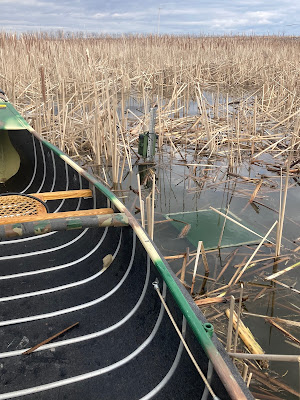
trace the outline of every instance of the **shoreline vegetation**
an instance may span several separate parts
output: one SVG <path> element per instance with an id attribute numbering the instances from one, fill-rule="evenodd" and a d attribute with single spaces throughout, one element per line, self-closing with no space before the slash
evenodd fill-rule
<path id="1" fill-rule="evenodd" d="M 186 193 L 196 193 L 205 190 L 225 188 L 228 192 L 234 187 L 239 196 L 248 199 L 240 215 L 248 208 L 264 207 L 274 213 L 274 220 L 264 231 L 274 228 L 274 242 L 265 234 L 254 249 L 248 246 L 230 251 L 216 273 L 211 275 L 211 253 L 204 250 L 202 242 L 196 249 L 166 255 L 169 262 L 178 263 L 177 274 L 192 293 L 195 284 L 202 287 L 193 297 L 210 322 L 217 326 L 216 332 L 229 351 L 243 351 L 243 345 L 237 333 L 242 326 L 247 351 L 255 345 L 243 322 L 262 320 L 291 344 L 291 354 L 299 353 L 299 307 L 294 304 L 300 293 L 286 276 L 299 265 L 300 237 L 285 239 L 282 226 L 287 223 L 299 226 L 297 219 L 286 217 L 286 201 L 289 189 L 298 187 L 300 182 L 300 38 L 289 36 L 208 36 L 134 35 L 117 36 L 56 33 L 15 34 L 0 32 L 0 86 L 17 109 L 41 135 L 86 167 L 94 167 L 98 172 L 99 178 L 121 197 L 132 197 L 133 211 L 140 213 L 145 207 L 147 216 L 140 216 L 152 237 L 154 230 L 162 230 L 168 223 L 154 215 L 154 199 L 160 189 L 151 171 L 124 191 L 121 186 L 137 164 L 143 164 L 143 159 L 137 154 L 139 135 L 149 130 L 150 108 L 156 107 L 157 158 L 162 169 L 164 160 L 185 170 L 184 177 L 187 181 Z M 268 357 L 260 355 L 262 362 L 234 360 L 257 399 L 299 398 L 298 388 L 285 384 L 280 372 L 266 374 Z M 255 302 L 269 295 L 272 303 L 276 290 L 289 298 L 289 315 L 281 319 L 274 316 L 249 313 L 243 306 L 245 300 Z M 279 199 L 277 206 L 267 202 L 268 193 L 276 193 Z M 178 237 L 185 239 L 190 227 L 186 223 Z M 196 270 L 201 261 L 205 268 L 205 276 Z M 260 278 L 251 283 L 251 272 Z M 293 364 L 286 364 L 288 369 L 294 368 Z M 244 174 L 245 168 L 249 168 L 249 175 Z M 276 366 L 270 361 L 271 367 L 276 370 Z"/>

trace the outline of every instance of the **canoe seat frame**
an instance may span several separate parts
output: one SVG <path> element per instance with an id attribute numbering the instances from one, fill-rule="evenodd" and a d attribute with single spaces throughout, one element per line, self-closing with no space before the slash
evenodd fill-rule
<path id="1" fill-rule="evenodd" d="M 53 213 L 47 213 L 46 208 L 42 208 L 33 214 L 7 214 L 0 218 L 0 239 L 17 237 L 32 236 L 57 231 L 114 226 L 116 227 L 128 225 L 128 217 L 122 213 L 115 213 L 112 208 L 91 209 Z M 88 189 L 82 190 L 75 190 L 56 192 L 36 193 L 29 195 L 21 195 L 15 194 L 9 195 L 4 195 L 3 198 L 7 198 L 7 203 L 13 207 L 18 208 L 18 200 L 24 202 L 24 198 L 37 203 L 42 203 L 48 200 L 52 200 L 83 197 L 92 197 L 92 191 Z"/>

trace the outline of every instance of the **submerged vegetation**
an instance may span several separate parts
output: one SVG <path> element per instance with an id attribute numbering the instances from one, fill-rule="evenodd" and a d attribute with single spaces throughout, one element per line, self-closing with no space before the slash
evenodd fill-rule
<path id="1" fill-rule="evenodd" d="M 299 292 L 295 285 L 296 275 L 285 278 L 300 265 L 299 211 L 300 153 L 300 43 L 299 37 L 269 36 L 262 37 L 250 36 L 199 37 L 189 36 L 98 36 L 31 34 L 17 35 L 0 33 L 0 86 L 14 105 L 39 133 L 83 164 L 94 167 L 103 181 L 115 190 L 132 211 L 143 212 L 143 198 L 148 216 L 148 232 L 161 240 L 176 240 L 176 248 L 160 247 L 207 317 L 216 327 L 216 332 L 231 351 L 242 350 L 244 346 L 236 334 L 232 345 L 228 342 L 226 310 L 230 301 L 232 310 L 234 305 L 231 294 L 238 298 L 235 323 L 232 312 L 227 314 L 238 331 L 243 321 L 252 324 L 252 334 L 270 348 L 264 336 L 265 328 L 261 326 L 259 335 L 254 329 L 261 321 L 275 331 L 293 354 L 299 350 Z M 191 226 L 183 224 L 178 239 L 162 215 L 179 209 L 161 205 L 168 196 L 177 197 L 176 188 L 180 188 L 182 198 L 194 197 L 197 201 L 185 200 L 194 209 L 222 206 L 228 213 L 231 202 L 238 197 L 242 204 L 234 209 L 239 216 L 249 221 L 257 214 L 256 229 L 263 232 L 255 248 L 249 246 L 205 252 L 200 245 L 190 251 L 186 239 Z M 266 378 L 259 369 L 266 368 L 266 361 L 241 363 L 236 360 L 249 384 L 256 398 L 275 400 L 279 398 L 297 398 L 296 378 L 284 383 L 276 378 L 297 367 L 297 363 L 283 367 L 270 363 L 271 368 L 278 372 Z M 137 183 L 131 177 L 135 164 L 143 164 L 137 152 L 139 135 L 149 129 L 149 107 L 156 107 L 157 158 L 146 175 L 141 173 Z M 287 194 L 292 189 L 296 200 L 295 217 L 286 216 Z M 270 314 L 252 313 L 267 300 Z M 206 195 L 207 191 L 224 193 L 222 200 Z M 277 291 L 282 308 L 277 318 L 275 295 Z M 166 192 L 164 178 L 170 171 L 170 190 Z M 196 270 L 201 254 L 204 268 L 203 275 Z M 244 342 L 250 352 L 253 344 L 250 334 Z M 158 179 L 156 187 L 152 172 L 155 168 Z M 284 223 L 291 231 L 283 234 Z M 155 193 L 156 197 L 155 220 L 153 225 Z M 272 353 L 279 353 L 279 349 L 273 346 Z M 171 170 L 177 178 L 171 182 Z M 199 205 L 200 193 L 204 203 Z M 268 215 L 264 221 L 260 215 Z M 246 378 L 248 369 L 252 374 Z"/>

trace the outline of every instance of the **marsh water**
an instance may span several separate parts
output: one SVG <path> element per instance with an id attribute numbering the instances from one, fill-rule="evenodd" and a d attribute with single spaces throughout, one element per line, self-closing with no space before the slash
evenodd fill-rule
<path id="1" fill-rule="evenodd" d="M 263 175 L 269 176 L 256 197 L 254 205 L 248 203 L 256 184 L 238 179 L 227 182 L 227 165 L 218 160 L 215 164 L 205 158 L 196 161 L 204 166 L 191 167 L 185 164 L 196 164 L 192 154 L 185 154 L 185 161 L 174 156 L 173 158 L 167 148 L 161 155 L 157 155 L 154 164 L 144 164 L 142 160 L 137 161 L 132 174 L 128 174 L 124 182 L 115 188 L 115 192 L 134 214 L 138 209 L 139 205 L 135 191 L 137 189 L 136 174 L 140 173 L 142 184 L 142 192 L 144 198 L 149 194 L 152 186 L 151 173 L 155 173 L 156 180 L 155 215 L 156 222 L 167 221 L 155 224 L 154 241 L 164 256 L 172 256 L 184 253 L 189 249 L 190 253 L 195 253 L 196 247 L 186 236 L 179 238 L 180 231 L 171 223 L 166 220 L 166 214 L 205 210 L 212 206 L 217 209 L 229 209 L 241 223 L 250 227 L 256 232 L 264 236 L 277 219 L 280 199 L 280 175 L 267 171 L 265 165 L 251 165 L 246 162 L 235 169 L 234 174 L 250 178 L 259 178 Z M 298 279 L 299 269 L 292 270 L 277 279 L 291 288 L 287 288 L 264 280 L 264 278 L 299 261 L 299 252 L 293 252 L 300 244 L 300 215 L 299 211 L 300 197 L 299 182 L 291 178 L 288 192 L 281 253 L 284 262 L 274 263 L 275 246 L 271 243 L 261 247 L 254 260 L 268 258 L 268 260 L 259 262 L 245 272 L 241 280 L 247 283 L 243 293 L 249 297 L 243 303 L 243 310 L 249 313 L 298 321 L 300 317 L 300 309 L 299 294 L 290 289 L 300 290 Z M 242 320 L 251 331 L 266 354 L 299 354 L 300 346 L 287 338 L 264 319 L 243 314 Z M 257 245 L 251 244 L 223 248 L 219 250 L 208 252 L 207 257 L 210 270 L 209 277 L 215 279 L 235 250 L 237 251 L 229 266 L 220 280 L 219 285 L 228 283 L 236 270 L 236 265 L 249 259 Z M 283 381 L 297 391 L 299 390 L 299 367 L 297 363 L 271 362 L 270 369 L 276 372 Z M 226 337 L 226 317 L 219 317 L 214 323 L 216 332 L 223 341 Z M 182 267 L 182 259 L 170 261 L 171 268 L 176 272 Z M 205 288 L 206 293 L 217 288 L 213 281 L 207 281 Z M 287 330 L 299 339 L 299 328 L 288 326 Z M 187 270 L 186 277 L 187 284 L 191 283 L 192 263 Z M 202 310 L 208 317 L 218 312 L 209 307 Z M 197 278 L 194 292 L 197 293 L 202 285 L 203 279 Z M 276 243 L 276 229 L 274 229 L 268 238 L 271 242 Z M 282 399 L 297 398 L 291 394 L 279 393 Z M 204 264 L 199 264 L 198 273 L 204 275 Z M 202 234 L 196 239 L 206 241 L 202 229 Z M 264 161 L 272 163 L 272 159 L 265 155 Z M 244 351 L 241 343 L 237 351 Z M 238 297 L 239 293 L 235 291 L 234 296 Z M 222 226 L 224 218 L 219 221 Z M 138 212 L 135 217 L 141 218 Z"/>
<path id="2" fill-rule="evenodd" d="M 195 240 L 191 241 L 188 234 L 180 235 L 180 230 L 166 218 L 168 214 L 193 212 L 209 210 L 211 206 L 217 209 L 229 210 L 239 222 L 264 236 L 277 219 L 280 206 L 280 192 L 284 183 L 281 174 L 268 167 L 285 160 L 273 159 L 271 155 L 265 153 L 254 164 L 246 157 L 229 172 L 227 159 L 217 154 L 209 158 L 203 155 L 196 157 L 194 150 L 183 146 L 179 153 L 165 144 L 161 152 L 157 152 L 152 163 L 145 163 L 145 160 L 136 158 L 132 173 L 127 172 L 121 184 L 114 187 L 114 191 L 132 213 L 136 213 L 136 218 L 140 219 L 136 174 L 140 174 L 142 185 L 142 193 L 144 200 L 152 190 L 152 174 L 155 173 L 156 184 L 154 241 L 163 255 L 167 257 L 196 251 Z M 300 321 L 299 281 L 299 268 L 294 269 L 278 277 L 278 281 L 288 287 L 265 280 L 266 277 L 299 261 L 300 247 L 300 177 L 290 175 L 283 231 L 281 254 L 282 258 L 276 264 L 275 259 L 276 227 L 268 237 L 268 242 L 260 248 L 254 260 L 263 260 L 256 263 L 251 263 L 240 280 L 245 283 L 244 295 L 248 298 L 243 302 L 242 322 L 249 328 L 266 354 L 300 354 L 300 344 L 287 338 L 283 333 L 267 322 L 265 318 L 250 316 L 249 313 L 295 321 Z M 238 240 L 231 246 L 207 252 L 209 268 L 209 278 L 204 287 L 206 293 L 228 283 L 234 274 L 238 265 L 248 260 L 261 240 L 259 237 L 256 244 L 252 243 L 237 246 Z M 295 391 L 299 391 L 299 367 L 298 363 L 278 362 L 270 362 L 269 368 L 277 374 L 277 378 L 289 386 Z M 201 308 L 209 321 L 212 316 L 215 330 L 221 341 L 226 342 L 227 316 L 213 317 L 226 309 L 222 306 Z M 168 261 L 175 273 L 181 269 L 183 258 Z M 285 329 L 299 340 L 299 327 L 283 325 Z M 264 181 L 253 203 L 248 202 L 260 179 Z M 217 284 L 213 282 L 232 255 L 233 259 Z M 283 391 L 275 394 L 280 398 L 287 399 L 299 398 L 290 392 Z M 194 290 L 197 295 L 201 289 L 203 294 L 203 279 L 198 277 Z M 185 278 L 187 285 L 191 284 L 191 275 L 194 263 L 190 263 Z M 195 239 L 205 241 L 205 226 Z M 204 275 L 203 263 L 199 263 L 198 274 Z M 136 114 L 140 111 L 138 105 L 130 102 Z M 238 297 L 239 293 L 236 289 L 227 293 Z M 197 107 L 192 103 L 189 112 L 196 112 Z M 242 343 L 239 343 L 237 351 L 244 351 Z M 232 234 L 238 236 L 240 232 L 239 228 Z M 224 218 L 220 218 L 220 225 L 223 225 Z M 268 388 L 266 393 L 273 393 Z M 209 226 L 209 218 L 205 221 Z"/>

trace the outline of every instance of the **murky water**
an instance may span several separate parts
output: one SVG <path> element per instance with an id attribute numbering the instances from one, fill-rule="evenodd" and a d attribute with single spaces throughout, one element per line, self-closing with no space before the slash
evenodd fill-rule
<path id="1" fill-rule="evenodd" d="M 150 176 L 155 171 L 157 190 L 155 204 L 155 221 L 165 220 L 165 215 L 171 213 L 205 210 L 211 207 L 228 209 L 241 219 L 242 223 L 253 228 L 257 232 L 264 236 L 278 218 L 280 182 L 280 175 L 267 170 L 265 165 L 251 165 L 246 161 L 233 172 L 244 177 L 260 179 L 262 175 L 269 177 L 263 179 L 263 184 L 256 198 L 254 205 L 248 203 L 256 184 L 233 178 L 228 182 L 227 165 L 218 159 L 214 162 L 205 158 L 194 160 L 192 151 L 184 154 L 185 161 L 177 157 L 170 157 L 170 149 L 164 148 L 163 155 L 156 155 L 155 165 L 142 165 L 142 159 L 136 164 L 132 175 L 127 175 L 126 180 L 116 189 L 116 194 L 121 197 L 128 208 L 134 212 L 139 205 L 136 194 L 129 187 L 137 190 L 136 174 L 140 173 L 144 198 L 149 194 L 152 183 Z M 281 253 L 288 258 L 277 265 L 274 262 L 275 246 L 262 246 L 255 259 L 269 258 L 246 271 L 241 280 L 247 283 L 244 294 L 249 298 L 243 303 L 244 311 L 296 321 L 300 321 L 300 309 L 299 294 L 276 284 L 265 281 L 264 277 L 295 263 L 299 260 L 300 251 L 292 252 L 296 247 L 300 246 L 300 189 L 296 179 L 291 178 L 288 192 Z M 289 340 L 279 331 L 263 319 L 244 314 L 242 320 L 250 329 L 265 352 L 271 354 L 300 354 L 299 345 Z M 206 254 L 210 270 L 209 278 L 215 279 L 225 264 L 230 254 L 237 249 L 236 254 L 220 281 L 223 285 L 228 283 L 236 270 L 236 265 L 249 259 L 257 246 L 243 246 L 227 248 Z M 164 257 L 184 253 L 188 247 L 191 254 L 197 249 L 186 237 L 178 238 L 179 232 L 170 222 L 155 224 L 154 240 Z M 278 362 L 270 362 L 270 368 L 278 373 L 284 383 L 299 391 L 299 367 L 296 363 Z M 297 268 L 277 278 L 281 282 L 299 291 L 299 270 Z M 299 328 L 283 325 L 290 333 L 300 339 Z M 222 329 L 227 317 L 222 317 L 213 322 L 217 329 Z M 176 273 L 182 266 L 182 259 L 170 262 L 173 269 Z M 208 280 L 205 289 L 208 293 L 219 286 Z M 186 283 L 191 284 L 192 262 L 186 275 Z M 268 238 L 271 242 L 276 243 L 276 229 L 274 229 Z M 194 292 L 199 291 L 204 279 L 197 279 Z M 279 393 L 282 399 L 296 398 L 291 394 Z M 273 163 L 272 158 L 266 155 L 263 162 Z M 202 310 L 209 316 L 212 312 L 212 307 Z M 203 264 L 200 264 L 198 273 L 204 275 Z M 195 167 L 183 165 L 187 163 L 203 164 Z M 241 344 L 237 351 L 244 351 Z M 238 297 L 239 293 L 235 291 L 234 296 Z M 139 212 L 135 217 L 140 218 Z M 199 236 L 199 240 L 205 240 Z"/>

